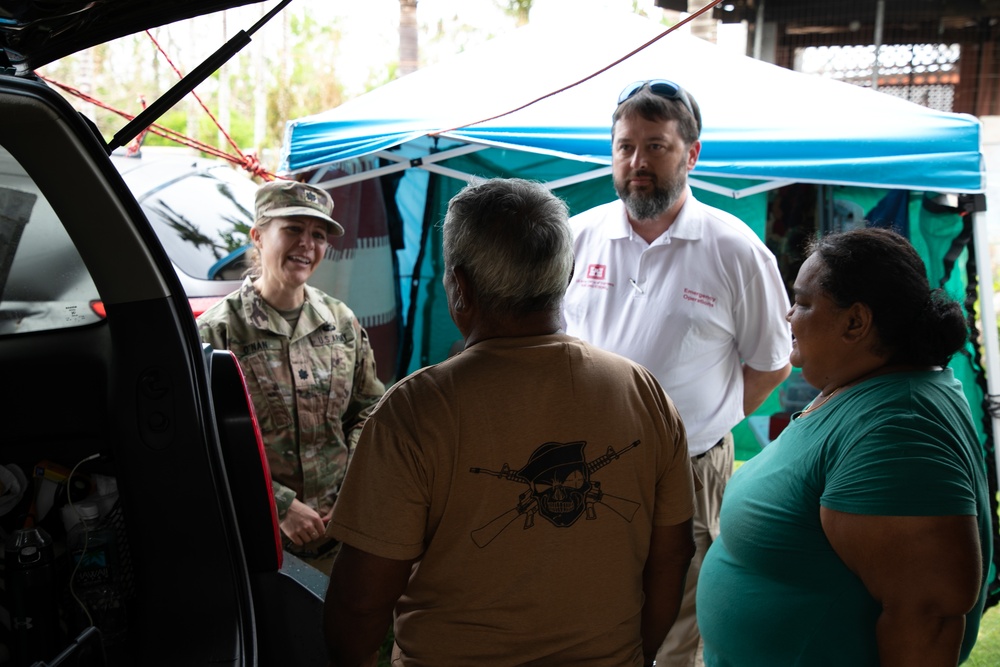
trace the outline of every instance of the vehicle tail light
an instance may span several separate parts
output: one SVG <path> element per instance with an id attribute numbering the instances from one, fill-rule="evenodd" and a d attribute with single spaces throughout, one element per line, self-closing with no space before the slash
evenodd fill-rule
<path id="1" fill-rule="evenodd" d="M 278 568 L 283 564 L 283 547 L 276 503 L 273 493 L 272 479 L 262 435 L 243 372 L 234 353 L 229 352 L 235 368 L 239 374 L 244 398 L 250 417 L 258 456 L 265 480 L 264 496 L 267 498 L 271 517 L 271 528 Z"/>
<path id="2" fill-rule="evenodd" d="M 203 297 L 192 297 L 188 299 L 193 315 L 196 318 L 212 306 L 223 299 L 224 295 L 219 296 Z"/>
<path id="3" fill-rule="evenodd" d="M 193 315 L 196 318 L 209 308 L 224 298 L 224 296 L 213 296 L 209 297 L 194 297 L 187 299 Z M 102 301 L 98 300 L 90 301 L 90 307 L 97 315 L 103 319 L 107 318 L 106 309 Z"/>
<path id="4" fill-rule="evenodd" d="M 283 547 L 267 457 L 260 429 L 242 370 L 234 354 L 228 350 L 212 350 L 211 355 L 211 374 L 213 397 L 223 453 L 248 566 L 251 571 L 258 572 L 280 569 L 283 562 Z"/>

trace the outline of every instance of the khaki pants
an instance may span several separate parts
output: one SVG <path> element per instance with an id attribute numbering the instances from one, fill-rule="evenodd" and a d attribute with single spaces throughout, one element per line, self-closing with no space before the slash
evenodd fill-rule
<path id="1" fill-rule="evenodd" d="M 719 515 L 724 489 L 733 471 L 734 447 L 732 434 L 727 434 L 720 445 L 714 447 L 699 458 L 691 459 L 695 475 L 702 481 L 702 489 L 695 492 L 696 503 L 693 525 L 696 552 L 691 562 L 687 575 L 684 593 L 678 617 L 657 653 L 656 660 L 657 667 L 704 667 L 701 638 L 695 612 L 695 602 L 698 578 L 703 559 L 709 547 L 719 533 Z"/>

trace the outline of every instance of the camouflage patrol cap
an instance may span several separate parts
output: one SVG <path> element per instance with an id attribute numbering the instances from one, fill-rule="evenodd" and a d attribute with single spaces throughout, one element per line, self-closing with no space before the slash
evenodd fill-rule
<path id="1" fill-rule="evenodd" d="M 257 189 L 255 205 L 256 211 L 255 220 L 259 221 L 264 218 L 306 216 L 321 219 L 328 223 L 329 236 L 343 236 L 344 228 L 330 216 L 335 204 L 327 192 L 309 184 L 286 180 L 276 180 L 262 185 Z"/>

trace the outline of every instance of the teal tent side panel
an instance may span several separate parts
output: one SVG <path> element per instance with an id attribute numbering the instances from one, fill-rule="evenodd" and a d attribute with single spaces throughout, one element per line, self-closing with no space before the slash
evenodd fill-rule
<path id="1" fill-rule="evenodd" d="M 419 304 L 419 291 L 425 283 L 432 279 L 432 270 L 427 268 L 429 264 L 425 262 L 418 266 L 423 228 L 423 220 L 427 197 L 429 171 L 411 169 L 406 171 L 400 182 L 395 195 L 396 206 L 402 220 L 403 244 L 396 252 L 403 331 L 398 352 L 397 379 L 406 375 L 413 369 L 412 360 L 422 335 L 416 323 L 419 319 L 419 310 L 416 304 L 411 305 L 415 299 Z"/>
<path id="2" fill-rule="evenodd" d="M 454 345 L 461 340 L 461 335 L 451 319 L 442 282 L 444 269 L 442 247 L 442 225 L 447 209 L 447 203 L 466 183 L 454 179 L 433 175 L 429 182 L 427 207 L 431 227 L 427 236 L 422 284 L 418 295 L 417 322 L 415 328 L 414 353 L 408 373 L 423 367 L 437 363 L 447 358 L 452 351 Z"/>
<path id="3" fill-rule="evenodd" d="M 924 262 L 931 287 L 942 287 L 949 296 L 960 303 L 968 316 L 969 306 L 966 302 L 968 287 L 968 247 L 961 251 L 943 285 L 946 272 L 944 258 L 963 229 L 963 219 L 956 213 L 937 213 L 927 210 L 923 204 L 924 192 L 910 192 L 909 197 L 909 239 Z M 962 384 L 985 453 L 986 434 L 984 424 L 984 392 L 980 383 L 982 369 L 975 359 L 975 349 L 970 341 L 964 349 L 955 355 L 949 365 Z M 863 211 L 869 211 L 889 192 L 884 189 L 852 187 L 835 187 L 832 194 L 835 198 L 855 202 Z"/>
<path id="4" fill-rule="evenodd" d="M 970 304 L 966 303 L 969 286 L 967 269 L 969 257 L 968 247 L 962 250 L 946 278 L 944 259 L 956 237 L 963 231 L 963 220 L 959 215 L 952 213 L 941 214 L 928 211 L 922 206 L 920 197 L 915 197 L 911 205 L 911 221 L 916 220 L 916 224 L 911 224 L 911 230 L 916 229 L 913 234 L 922 244 L 916 246 L 928 268 L 928 276 L 932 287 L 941 286 L 950 297 L 960 302 L 968 317 L 976 313 L 970 313 Z M 975 350 L 970 340 L 963 350 L 954 356 L 949 365 L 962 383 L 975 421 L 979 430 L 981 443 L 985 450 L 986 435 L 984 429 L 985 410 L 985 394 L 979 380 L 983 371 L 975 356 Z"/>
<path id="5" fill-rule="evenodd" d="M 553 192 L 559 196 L 569 205 L 571 217 L 589 209 L 617 199 L 611 175 L 600 178 L 560 188 Z"/>
<path id="6" fill-rule="evenodd" d="M 744 222 L 755 232 L 760 239 L 766 241 L 767 211 L 768 198 L 766 193 L 760 193 L 738 199 L 705 190 L 695 188 L 694 192 L 697 199 L 708 205 L 725 211 L 735 216 Z M 750 181 L 731 179 L 712 179 L 702 178 L 702 180 L 711 180 L 713 183 L 738 190 L 756 183 L 756 181 Z"/>
<path id="7" fill-rule="evenodd" d="M 762 445 L 751 428 L 747 419 L 744 419 L 732 429 L 734 441 L 734 460 L 739 461 L 747 461 L 762 450 Z M 780 413 L 782 409 L 779 398 L 779 386 L 751 416 L 760 415 L 767 416 Z"/>
<path id="8" fill-rule="evenodd" d="M 969 278 L 967 269 L 969 262 L 969 248 L 965 247 L 956 259 L 950 274 L 946 275 L 944 257 L 952 246 L 953 240 L 963 231 L 964 221 L 959 215 L 952 213 L 942 214 L 926 210 L 918 197 L 911 205 L 911 221 L 915 220 L 923 246 L 918 248 L 928 267 L 928 276 L 932 287 L 940 286 L 953 298 L 962 303 L 967 317 L 980 314 L 978 292 L 973 306 L 966 302 L 969 291 Z M 982 456 L 988 468 L 995 466 L 994 456 L 987 446 L 986 419 L 990 419 L 986 412 L 986 392 L 982 366 L 973 343 L 969 340 L 963 350 L 956 354 L 949 364 L 962 385 L 969 402 L 971 413 L 979 431 Z M 991 604 L 990 600 L 1000 593 L 997 583 L 997 558 L 995 554 L 986 571 L 989 595 L 987 606 Z M 1000 536 L 994 534 L 994 550 L 1000 549 Z M 992 272 L 986 271 L 985 280 L 992 280 Z M 995 438 L 991 446 L 996 447 Z M 970 313 L 970 309 L 978 312 Z"/>

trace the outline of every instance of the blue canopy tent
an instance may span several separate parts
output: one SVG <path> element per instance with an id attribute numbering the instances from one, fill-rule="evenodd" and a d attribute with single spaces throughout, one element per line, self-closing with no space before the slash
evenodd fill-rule
<path id="1" fill-rule="evenodd" d="M 632 14 L 577 17 L 582 22 L 555 26 L 530 24 L 440 64 L 417 71 L 326 112 L 288 122 L 281 168 L 289 173 L 319 167 L 434 137 L 466 145 L 506 147 L 605 165 L 610 163 L 609 119 L 618 91 L 631 81 L 653 77 L 676 79 L 698 99 L 704 117 L 703 150 L 695 174 L 839 184 L 950 192 L 983 192 L 979 121 L 970 116 L 939 112 L 866 89 L 796 72 L 724 51 L 704 40 L 672 33 L 579 85 L 567 88 L 662 33 L 664 26 Z M 518 108 L 556 90 L 560 92 L 522 108 Z"/>
<path id="2" fill-rule="evenodd" d="M 616 197 L 610 182 L 610 120 L 619 90 L 632 81 L 663 77 L 679 82 L 698 100 L 703 116 L 702 153 L 690 180 L 699 198 L 742 217 L 763 239 L 768 231 L 768 192 L 792 184 L 821 184 L 841 198 L 864 202 L 863 211 L 883 210 L 886 194 L 904 190 L 900 208 L 910 219 L 911 236 L 931 270 L 955 297 L 963 299 L 976 265 L 989 266 L 988 247 L 981 210 L 985 183 L 979 121 L 972 116 L 939 112 L 871 90 L 799 73 L 728 52 L 708 42 L 676 32 L 657 40 L 666 28 L 634 14 L 582 14 L 557 25 L 534 23 L 390 83 L 328 111 L 287 123 L 280 170 L 332 189 L 373 178 L 394 179 L 395 202 L 402 220 L 403 247 L 397 251 L 402 299 L 413 357 L 405 353 L 402 372 L 444 359 L 457 336 L 448 318 L 440 288 L 439 240 L 435 234 L 449 196 L 473 177 L 517 176 L 545 182 L 567 201 L 574 213 Z M 989 372 L 983 372 L 977 346 L 972 346 L 963 380 L 975 412 L 982 418 L 984 446 L 992 453 L 992 434 L 997 424 L 983 398 L 1000 394 L 997 329 L 989 325 L 982 332 Z M 940 193 L 961 195 L 966 207 L 946 217 L 930 215 L 920 202 Z M 979 283 L 982 321 L 995 322 L 991 279 Z M 974 254 L 956 239 L 973 235 Z M 950 266 L 969 268 L 964 276 Z"/>

